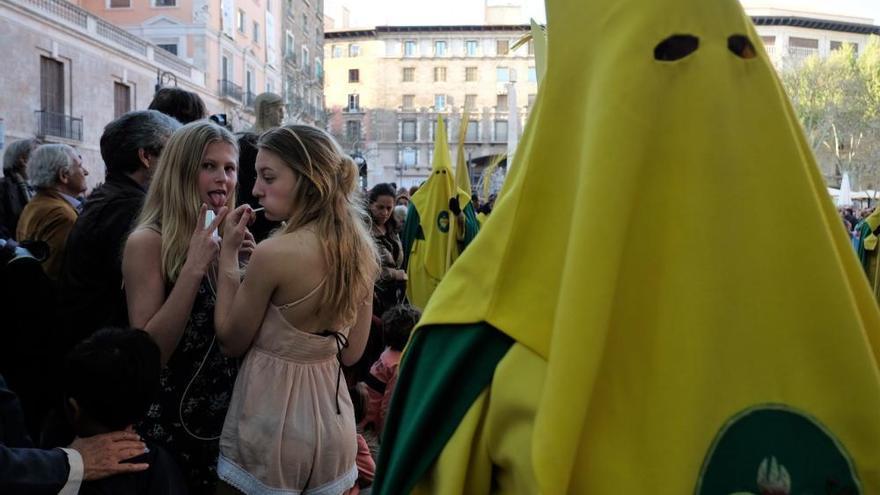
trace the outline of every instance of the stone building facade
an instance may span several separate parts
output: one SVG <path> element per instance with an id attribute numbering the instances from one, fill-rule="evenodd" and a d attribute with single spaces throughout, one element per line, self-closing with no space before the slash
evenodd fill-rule
<path id="1" fill-rule="evenodd" d="M 373 29 L 333 31 L 326 32 L 324 48 L 326 65 L 325 97 L 329 115 L 329 129 L 350 153 L 363 155 L 368 165 L 367 183 L 394 182 L 402 186 L 416 185 L 429 175 L 433 150 L 434 124 L 439 114 L 447 120 L 449 140 L 454 148 L 464 113 L 468 114 L 465 147 L 475 179 L 491 157 L 506 152 L 510 109 L 514 109 L 521 126 L 537 92 L 533 44 L 527 43 L 514 50 L 512 46 L 529 31 L 526 25 L 469 25 L 464 26 L 381 26 Z M 516 87 L 517 101 L 510 101 L 507 90 L 511 81 Z"/>
<path id="2" fill-rule="evenodd" d="M 104 180 L 104 167 L 100 156 L 99 141 L 105 125 L 119 115 L 131 110 L 146 108 L 153 97 L 158 77 L 186 89 L 199 93 L 212 113 L 222 112 L 225 104 L 208 86 L 206 73 L 186 61 L 64 0 L 3 0 L 0 4 L 0 46 L 6 47 L 5 62 L 8 68 L 0 79 L 0 146 L 16 140 L 36 136 L 46 141 L 70 144 L 79 150 L 89 171 L 88 182 L 90 188 Z"/>

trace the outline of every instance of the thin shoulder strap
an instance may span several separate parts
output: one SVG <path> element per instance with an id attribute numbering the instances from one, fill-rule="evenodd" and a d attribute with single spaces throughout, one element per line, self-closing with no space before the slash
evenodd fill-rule
<path id="1" fill-rule="evenodd" d="M 321 289 L 326 281 L 327 277 L 325 276 L 314 289 L 312 289 L 309 293 L 297 300 L 277 307 L 282 311 L 287 309 L 292 308 L 309 299 Z"/>

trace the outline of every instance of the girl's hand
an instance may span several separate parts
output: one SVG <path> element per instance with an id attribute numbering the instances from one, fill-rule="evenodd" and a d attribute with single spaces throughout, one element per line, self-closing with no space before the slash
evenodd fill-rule
<path id="1" fill-rule="evenodd" d="M 185 269 L 193 270 L 194 272 L 203 276 L 207 271 L 208 266 L 215 260 L 220 249 L 219 240 L 212 235 L 221 223 L 226 215 L 228 208 L 222 207 L 209 226 L 205 227 L 205 220 L 208 207 L 204 202 L 201 206 L 197 224 L 190 241 L 184 266 Z"/>
<path id="2" fill-rule="evenodd" d="M 245 231 L 245 236 L 243 242 L 242 242 L 238 252 L 240 262 L 245 265 L 249 262 L 250 258 L 254 251 L 256 247 L 256 242 L 254 237 L 252 233 L 247 229 Z"/>
<path id="3" fill-rule="evenodd" d="M 224 224 L 223 234 L 222 249 L 225 251 L 238 253 L 246 239 L 249 233 L 247 227 L 254 215 L 250 206 L 245 203 L 232 211 L 227 217 Z M 249 238 L 253 241 L 253 235 Z"/>

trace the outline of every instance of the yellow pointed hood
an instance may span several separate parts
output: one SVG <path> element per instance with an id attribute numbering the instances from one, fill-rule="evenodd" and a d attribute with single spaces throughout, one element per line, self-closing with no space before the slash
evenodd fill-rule
<path id="1" fill-rule="evenodd" d="M 456 242 L 459 227 L 449 209 L 449 200 L 457 195 L 463 209 L 469 200 L 469 195 L 457 189 L 453 175 L 445 123 L 442 116 L 438 116 L 435 138 L 431 175 L 413 196 L 411 202 L 417 213 L 413 218 L 418 218 L 424 238 L 415 240 L 409 248 L 410 252 L 407 268 L 408 278 L 407 292 L 411 302 L 418 307 L 424 307 L 439 281 L 444 277 L 451 264 L 458 258 L 459 252 Z"/>
<path id="2" fill-rule="evenodd" d="M 757 403 L 781 403 L 809 414 L 836 435 L 853 459 L 867 493 L 880 492 L 880 390 L 877 363 L 880 316 L 799 125 L 754 28 L 736 0 L 548 0 L 548 46 L 546 74 L 504 191 L 483 230 L 438 286 L 420 325 L 487 322 L 547 360 L 547 376 L 535 421 L 532 459 L 542 493 L 566 493 L 574 485 L 592 493 L 693 493 L 706 452 L 725 421 Z M 678 34 L 698 38 L 698 49 L 676 61 L 656 60 L 662 42 Z M 755 48 L 756 58 L 737 49 L 737 36 L 746 37 Z M 784 190 L 783 202 L 766 204 Z"/>
<path id="3" fill-rule="evenodd" d="M 455 176 L 455 180 L 457 188 L 469 194 L 473 191 L 470 178 L 469 165 L 466 159 L 464 145 L 468 126 L 470 118 L 470 114 L 466 112 L 462 115 L 459 131 L 457 146 L 457 158 Z"/>

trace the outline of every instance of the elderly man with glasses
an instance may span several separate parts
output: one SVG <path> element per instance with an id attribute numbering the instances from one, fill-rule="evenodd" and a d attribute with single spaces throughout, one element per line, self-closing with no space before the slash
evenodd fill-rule
<path id="1" fill-rule="evenodd" d="M 46 275 L 54 281 L 58 278 L 68 236 L 77 219 L 80 202 L 78 197 L 87 190 L 86 179 L 88 172 L 83 166 L 80 154 L 73 148 L 64 144 L 47 144 L 37 148 L 30 157 L 27 164 L 27 171 L 31 184 L 36 188 L 37 193 L 24 209 L 18 222 L 16 236 L 21 241 L 44 241 L 48 248 L 48 253 L 42 264 Z"/>

